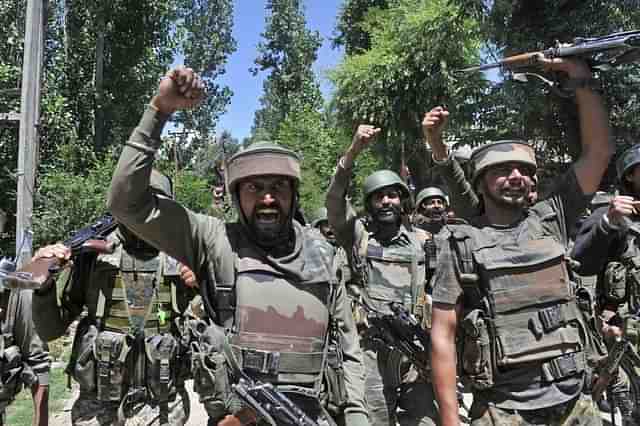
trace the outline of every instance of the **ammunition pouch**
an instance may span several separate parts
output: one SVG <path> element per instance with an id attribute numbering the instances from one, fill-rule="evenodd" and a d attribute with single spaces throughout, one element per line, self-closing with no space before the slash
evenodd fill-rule
<path id="1" fill-rule="evenodd" d="M 463 377 L 470 381 L 472 386 L 480 390 L 489 388 L 494 385 L 494 377 L 493 364 L 491 356 L 491 350 L 490 337 L 487 323 L 481 310 L 477 309 L 468 313 L 464 318 L 461 325 L 461 343 L 460 363 L 464 373 Z"/>
<path id="2" fill-rule="evenodd" d="M 96 359 L 94 355 L 94 348 L 98 330 L 94 325 L 89 325 L 87 320 L 83 320 L 77 325 L 72 351 L 72 357 L 66 369 L 66 373 L 74 379 L 79 384 L 81 393 L 86 393 L 91 394 L 95 393 L 97 388 L 96 377 Z"/>
<path id="3" fill-rule="evenodd" d="M 0 360 L 0 375 L 1 380 L 0 387 L 0 411 L 3 411 L 15 398 L 22 389 L 23 383 L 30 385 L 34 383 L 37 379 L 29 368 L 24 365 L 21 352 L 19 347 L 15 345 L 11 345 L 3 349 Z M 0 336 L 2 338 L 7 342 L 6 336 Z"/>
<path id="4" fill-rule="evenodd" d="M 625 338 L 629 340 L 637 351 L 640 346 L 640 318 L 634 315 L 629 315 L 624 318 L 624 322 L 623 326 L 624 334 Z"/>
<path id="5" fill-rule="evenodd" d="M 229 373 L 222 347 L 225 337 L 223 331 L 216 326 L 208 326 L 203 322 L 199 323 L 200 340 L 191 343 L 191 352 L 192 372 L 194 380 L 194 390 L 198 393 L 200 402 L 206 405 L 208 414 L 217 413 L 223 415 L 228 409 L 227 404 L 232 394 Z"/>
<path id="6" fill-rule="evenodd" d="M 331 414 L 336 415 L 340 414 L 348 400 L 348 397 L 346 388 L 342 352 L 338 344 L 330 343 L 327 353 L 327 367 L 325 372 L 326 390 L 324 405 Z"/>
<path id="7" fill-rule="evenodd" d="M 125 386 L 124 379 L 127 375 L 127 357 L 131 349 L 127 342 L 127 336 L 123 334 L 106 331 L 102 331 L 97 335 L 93 349 L 94 356 L 96 361 L 96 377 L 97 399 L 103 401 L 108 401 L 119 402 L 125 394 Z"/>
<path id="8" fill-rule="evenodd" d="M 147 388 L 154 399 L 160 402 L 165 402 L 174 399 L 178 386 L 177 355 L 179 350 L 179 346 L 176 340 L 172 335 L 166 334 L 162 334 L 148 337 L 145 341 L 145 350 L 147 359 L 146 368 L 146 376 Z"/>
<path id="9" fill-rule="evenodd" d="M 626 302 L 627 290 L 627 268 L 622 263 L 613 261 L 608 263 L 604 272 L 604 297 L 608 302 L 618 304 Z"/>

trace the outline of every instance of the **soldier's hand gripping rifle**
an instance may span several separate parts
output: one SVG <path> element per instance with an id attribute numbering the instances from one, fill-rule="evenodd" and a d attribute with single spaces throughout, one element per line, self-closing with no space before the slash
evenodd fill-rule
<path id="1" fill-rule="evenodd" d="M 376 310 L 363 300 L 361 304 L 368 314 L 367 320 L 372 328 L 374 326 L 375 338 L 380 340 L 386 346 L 396 349 L 408 358 L 415 367 L 422 377 L 429 377 L 430 372 L 429 359 L 430 337 L 418 321 L 401 303 L 392 302 L 388 304 L 392 314 L 384 314 Z"/>
<path id="2" fill-rule="evenodd" d="M 73 233 L 73 235 L 62 243 L 70 249 L 72 258 L 82 253 L 112 253 L 114 249 L 114 245 L 105 240 L 106 236 L 114 230 L 117 226 L 115 219 L 108 213 L 97 220 L 92 224 Z M 25 265 L 17 272 L 10 273 L 4 278 L 7 285 L 13 288 L 29 288 L 40 289 L 48 281 L 51 275 L 60 271 L 62 267 L 60 259 L 53 257 L 47 258 L 39 258 Z"/>
<path id="3" fill-rule="evenodd" d="M 606 71 L 618 66 L 634 62 L 640 59 L 640 31 L 627 31 L 594 38 L 579 37 L 574 39 L 573 43 L 563 44 L 556 42 L 555 46 L 541 51 L 529 52 L 507 57 L 496 62 L 462 69 L 456 72 L 464 74 L 498 68 L 506 69 L 512 72 L 515 80 L 526 81 L 526 76 L 532 76 L 538 78 L 546 84 L 557 94 L 564 97 L 571 96 L 571 90 L 576 88 L 565 82 L 553 77 L 549 80 L 536 72 L 540 67 L 540 57 L 549 58 L 578 57 L 584 59 L 593 70 Z"/>
<path id="4" fill-rule="evenodd" d="M 594 400 L 599 400 L 605 391 L 616 373 L 623 358 L 626 353 L 633 350 L 631 343 L 626 339 L 620 336 L 615 342 L 610 349 L 607 357 L 598 369 L 598 376 L 592 388 L 592 395 Z"/>

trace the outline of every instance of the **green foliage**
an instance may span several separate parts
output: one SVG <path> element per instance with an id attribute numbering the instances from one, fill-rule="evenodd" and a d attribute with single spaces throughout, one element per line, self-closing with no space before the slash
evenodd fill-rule
<path id="1" fill-rule="evenodd" d="M 71 231 L 82 228 L 98 217 L 106 213 L 106 196 L 108 188 L 115 165 L 115 158 L 110 152 L 98 157 L 89 148 L 78 145 L 65 144 L 59 147 L 54 163 L 41 168 L 38 188 L 35 196 L 34 219 L 34 247 L 66 239 Z M 84 174 L 75 173 L 72 166 L 77 163 L 80 156 L 88 167 Z"/>
<path id="2" fill-rule="evenodd" d="M 262 35 L 264 40 L 258 44 L 258 56 L 255 61 L 257 67 L 251 71 L 255 74 L 265 71 L 271 72 L 264 83 L 264 93 L 260 100 L 261 108 L 256 112 L 252 131 L 254 135 L 262 133 L 271 136 L 275 135 L 279 126 L 287 117 L 289 113 L 297 109 L 309 107 L 317 110 L 322 104 L 322 97 L 311 67 L 317 58 L 317 51 L 321 45 L 322 39 L 317 31 L 313 32 L 306 28 L 303 6 L 299 0 L 268 0 L 266 7 L 268 14 L 266 20 L 266 28 Z"/>
<path id="3" fill-rule="evenodd" d="M 302 181 L 300 189 L 300 200 L 303 210 L 308 213 L 312 213 L 325 204 L 325 195 L 338 160 L 351 142 L 351 136 L 334 128 L 328 127 L 322 114 L 310 108 L 297 110 L 290 113 L 280 127 L 276 138 L 279 143 L 302 155 Z M 360 200 L 359 190 L 364 177 L 379 167 L 379 162 L 368 152 L 360 156 L 358 170 L 351 194 L 357 204 Z"/>
<path id="4" fill-rule="evenodd" d="M 352 128 L 361 123 L 370 123 L 382 128 L 383 132 L 375 148 L 380 157 L 387 159 L 385 167 L 397 169 L 400 162 L 401 145 L 404 144 L 411 169 L 420 186 L 432 178 L 424 166 L 426 155 L 423 147 L 420 124 L 424 113 L 434 106 L 446 104 L 455 106 L 455 124 L 459 126 L 472 122 L 482 95 L 483 84 L 478 78 L 458 79 L 453 70 L 477 59 L 480 43 L 478 22 L 451 0 L 397 0 L 389 4 L 387 9 L 373 8 L 368 11 L 359 26 L 371 39 L 370 49 L 346 57 L 331 74 L 336 90 L 334 103 L 341 125 L 345 128 Z"/>
<path id="5" fill-rule="evenodd" d="M 369 49 L 371 45 L 370 33 L 362 27 L 366 16 L 373 8 L 384 9 L 388 8 L 390 0 L 346 0 L 343 4 L 340 11 L 336 28 L 336 36 L 333 40 L 333 47 L 344 46 L 347 55 L 353 55 Z"/>
<path id="6" fill-rule="evenodd" d="M 600 36 L 623 30 L 640 28 L 640 9 L 631 2 L 620 0 L 606 2 L 594 1 L 558 1 L 548 0 L 537 2 L 497 0 L 485 12 L 484 19 L 485 49 L 488 54 L 498 58 L 506 55 L 547 48 L 554 45 L 556 41 L 571 42 L 575 36 Z M 533 80 L 525 84 L 513 82 L 508 74 L 503 74 L 505 80 L 493 85 L 478 110 L 482 112 L 482 120 L 476 122 L 472 133 L 476 140 L 494 139 L 511 136 L 518 136 L 530 140 L 536 145 L 542 175 L 550 181 L 561 170 L 566 167 L 566 159 L 576 159 L 580 153 L 580 136 L 577 110 L 574 101 L 547 94 L 539 81 Z M 610 121 L 613 138 L 620 152 L 627 146 L 636 143 L 640 137 L 637 124 L 640 114 L 640 105 L 634 93 L 640 79 L 640 69 L 635 65 L 596 74 L 602 81 L 605 101 L 610 111 Z M 612 166 L 601 187 L 606 188 L 614 182 L 615 173 Z"/>
<path id="7" fill-rule="evenodd" d="M 212 196 L 211 187 L 206 178 L 199 176 L 192 172 L 187 170 L 179 171 L 177 177 L 173 174 L 175 196 L 177 201 L 184 206 L 196 212 L 203 213 L 209 209 L 212 203 Z"/>
<path id="8" fill-rule="evenodd" d="M 216 83 L 216 79 L 225 73 L 224 65 L 229 57 L 236 49 L 236 43 L 232 36 L 233 18 L 233 4 L 231 0 L 180 0 L 180 46 L 185 58 L 185 65 L 191 67 L 200 74 L 206 86 L 207 96 L 202 104 L 195 110 L 177 114 L 176 121 L 184 124 L 186 128 L 196 131 L 196 137 L 193 143 L 198 147 L 204 145 L 206 141 L 213 138 L 216 124 L 220 116 L 229 104 L 233 93 L 229 88 Z"/>

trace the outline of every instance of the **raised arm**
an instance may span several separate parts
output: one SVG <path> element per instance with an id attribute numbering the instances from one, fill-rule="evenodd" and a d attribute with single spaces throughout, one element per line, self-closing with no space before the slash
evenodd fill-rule
<path id="1" fill-rule="evenodd" d="M 111 182 L 108 198 L 108 208 L 119 221 L 142 238 L 194 270 L 199 270 L 201 266 L 196 259 L 196 253 L 202 251 L 202 220 L 195 214 L 169 198 L 154 193 L 150 187 L 150 178 L 155 154 L 161 143 L 160 136 L 166 122 L 175 111 L 196 106 L 202 97 L 202 83 L 193 70 L 186 68 L 178 68 L 169 72 L 160 84 L 158 92 L 145 112 L 138 126 L 125 144 Z"/>
<path id="2" fill-rule="evenodd" d="M 541 62 L 546 70 L 565 73 L 569 78 L 569 83 L 577 87 L 575 91 L 575 98 L 578 110 L 580 125 L 581 144 L 582 152 L 574 167 L 576 176 L 583 193 L 589 195 L 595 193 L 607 168 L 614 149 L 610 139 L 610 132 L 607 111 L 604 106 L 601 96 L 591 88 L 592 74 L 589 68 L 584 61 L 576 59 L 562 58 L 547 59 L 541 57 Z"/>
<path id="3" fill-rule="evenodd" d="M 439 174 L 444 180 L 447 187 L 451 206 L 458 217 L 468 220 L 480 213 L 480 202 L 470 183 L 467 179 L 462 168 L 455 158 L 448 151 L 448 149 L 442 140 L 442 135 L 447 125 L 449 117 L 449 111 L 439 106 L 433 108 L 425 114 L 422 123 L 423 134 L 427 145 L 431 150 L 433 159 Z"/>
<path id="4" fill-rule="evenodd" d="M 370 125 L 360 125 L 354 135 L 352 143 L 338 163 L 327 193 L 326 202 L 327 214 L 329 223 L 335 230 L 338 243 L 348 252 L 351 250 L 354 236 L 354 225 L 356 216 L 354 211 L 346 197 L 347 190 L 351 179 L 352 170 L 355 160 L 360 153 L 375 137 L 381 130 Z"/>

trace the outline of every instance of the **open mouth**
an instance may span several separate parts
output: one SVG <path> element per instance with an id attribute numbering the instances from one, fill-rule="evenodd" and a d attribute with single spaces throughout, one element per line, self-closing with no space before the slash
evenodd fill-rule
<path id="1" fill-rule="evenodd" d="M 280 214 L 279 210 L 275 209 L 262 209 L 256 212 L 256 220 L 263 223 L 278 223 L 280 218 Z"/>

